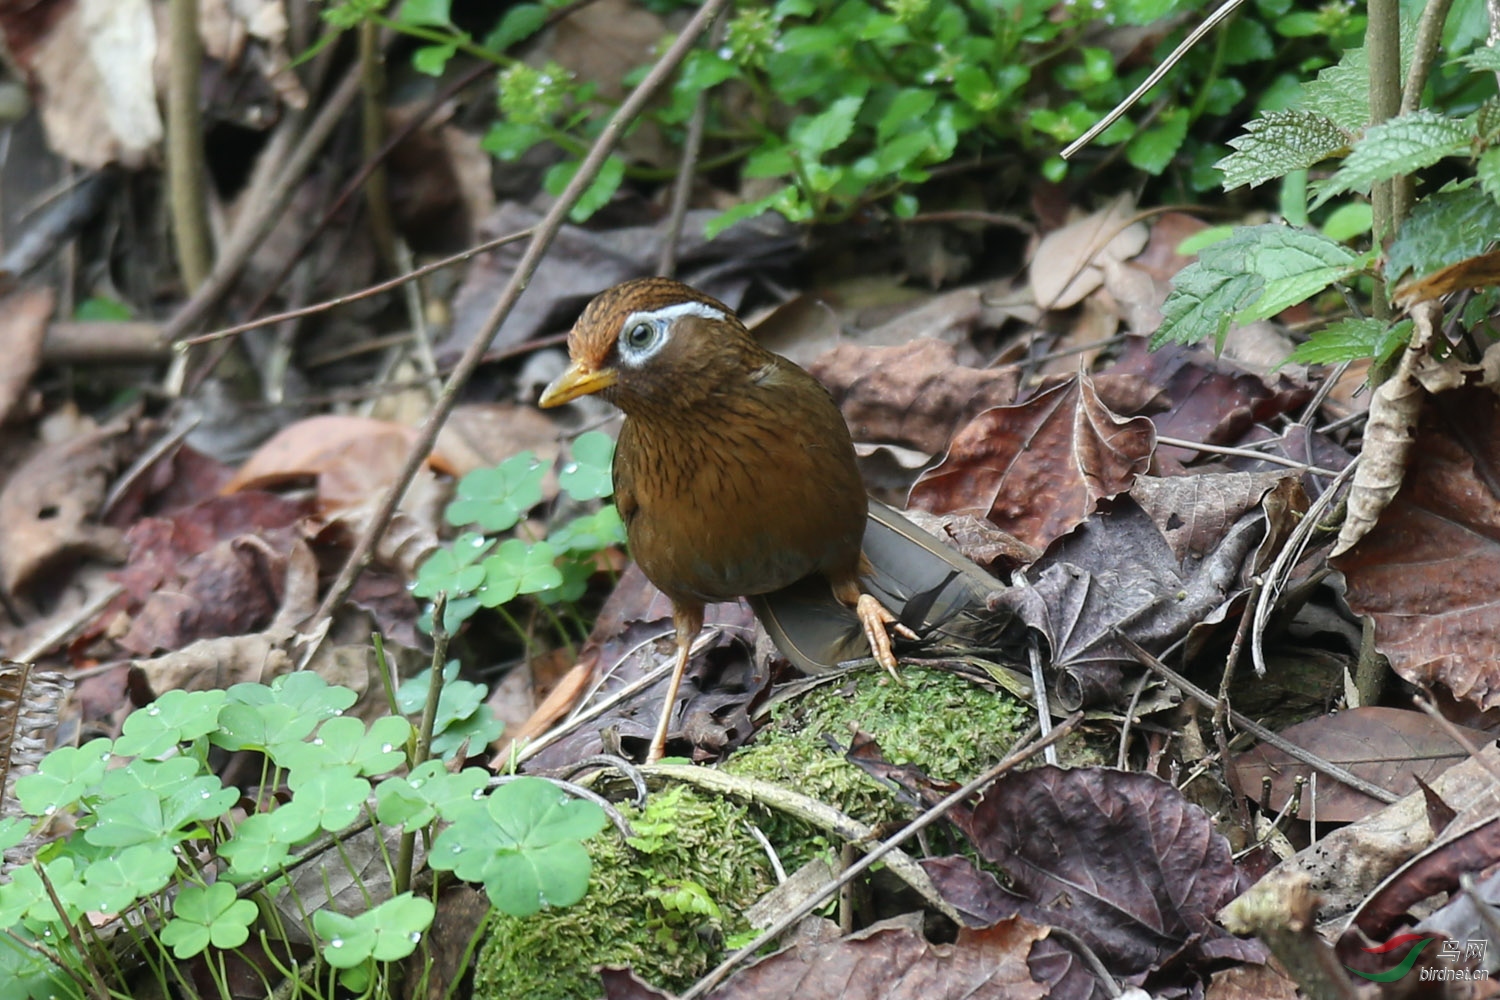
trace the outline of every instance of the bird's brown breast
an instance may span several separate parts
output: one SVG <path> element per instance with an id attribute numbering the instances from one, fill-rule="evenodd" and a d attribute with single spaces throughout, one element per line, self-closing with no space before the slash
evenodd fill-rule
<path id="1" fill-rule="evenodd" d="M 827 391 L 808 374 L 783 359 L 767 354 L 767 367 L 743 379 L 729 381 L 704 400 L 680 411 L 665 407 L 627 416 L 615 458 L 616 491 L 633 555 L 649 579 L 673 600 L 705 602 L 766 593 L 818 572 L 835 581 L 853 578 L 858 570 L 867 503 L 847 427 Z"/>

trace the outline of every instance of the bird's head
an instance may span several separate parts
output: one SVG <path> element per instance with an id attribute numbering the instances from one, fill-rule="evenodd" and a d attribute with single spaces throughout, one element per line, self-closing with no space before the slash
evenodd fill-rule
<path id="1" fill-rule="evenodd" d="M 547 408 L 596 393 L 626 412 L 688 408 L 712 395 L 725 381 L 764 363 L 765 354 L 730 308 L 684 284 L 667 278 L 646 278 L 626 282 L 602 292 L 587 305 L 568 337 L 571 365 L 544 390 L 538 404 Z"/>

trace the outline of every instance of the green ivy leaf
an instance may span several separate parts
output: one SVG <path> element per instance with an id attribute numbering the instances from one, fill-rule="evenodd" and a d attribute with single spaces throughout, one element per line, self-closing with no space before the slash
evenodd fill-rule
<path id="1" fill-rule="evenodd" d="M 188 885 L 180 891 L 173 905 L 173 918 L 161 929 L 161 939 L 179 959 L 191 958 L 211 946 L 220 949 L 238 948 L 248 940 L 250 926 L 258 912 L 254 902 L 236 898 L 234 887 L 222 881 L 203 887 Z"/>
<path id="2" fill-rule="evenodd" d="M 1223 186 L 1226 191 L 1245 185 L 1253 187 L 1298 169 L 1309 168 L 1347 148 L 1354 138 L 1325 116 L 1305 111 L 1275 111 L 1266 113 L 1246 124 L 1246 134 L 1229 140 L 1228 145 L 1236 151 L 1218 161 L 1215 166 L 1224 173 Z"/>
<path id="3" fill-rule="evenodd" d="M 613 439 L 601 431 L 589 431 L 580 435 L 571 446 L 572 460 L 564 465 L 559 475 L 559 485 L 577 502 L 605 497 L 612 493 L 612 463 L 615 447 Z"/>
<path id="4" fill-rule="evenodd" d="M 1351 191 L 1367 192 L 1374 183 L 1402 174 L 1409 174 L 1433 164 L 1446 157 L 1467 154 L 1471 131 L 1465 122 L 1422 109 L 1369 127 L 1333 176 L 1318 185 L 1312 208 L 1317 207 L 1336 195 Z"/>
<path id="5" fill-rule="evenodd" d="M 485 533 L 499 533 L 513 528 L 527 512 L 541 501 L 541 485 L 546 469 L 529 449 L 509 458 L 497 466 L 477 469 L 463 476 L 456 489 L 457 498 L 445 510 L 445 519 L 456 526 L 475 524 Z"/>

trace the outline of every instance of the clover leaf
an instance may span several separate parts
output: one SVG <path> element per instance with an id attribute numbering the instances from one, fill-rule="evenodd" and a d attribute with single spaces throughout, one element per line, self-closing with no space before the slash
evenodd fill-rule
<path id="1" fill-rule="evenodd" d="M 166 796 L 150 789 L 141 789 L 101 803 L 95 811 L 96 822 L 84 835 L 88 843 L 100 846 L 124 846 L 165 841 L 174 843 L 188 838 L 191 834 L 183 827 L 220 816 L 238 800 L 239 792 L 235 789 L 224 789 L 217 777 L 203 776 L 188 782 Z"/>
<path id="2" fill-rule="evenodd" d="M 101 798 L 115 799 L 136 791 L 146 790 L 161 796 L 169 795 L 183 787 L 201 772 L 201 764 L 189 757 L 175 757 L 162 761 L 135 759 L 123 767 L 109 770 L 98 784 L 97 791 Z"/>
<path id="3" fill-rule="evenodd" d="M 228 702 L 220 712 L 219 729 L 211 735 L 210 742 L 227 749 L 267 749 L 272 746 L 302 739 L 323 719 L 338 715 L 357 700 L 357 694 L 348 688 L 330 685 L 313 671 L 297 671 L 277 678 L 268 686 L 248 683 L 236 684 L 227 690 Z"/>
<path id="4" fill-rule="evenodd" d="M 481 768 L 467 768 L 456 774 L 449 773 L 441 760 L 433 759 L 424 762 L 407 775 L 388 778 L 376 787 L 377 817 L 381 822 L 390 825 L 404 825 L 408 829 L 425 826 L 438 816 L 450 821 L 468 808 L 482 808 L 483 792 L 490 774 Z"/>
<path id="5" fill-rule="evenodd" d="M 164 889 L 177 867 L 177 857 L 170 847 L 163 844 L 138 844 L 126 848 L 116 856 L 105 857 L 90 864 L 82 871 L 83 889 L 77 896 L 84 909 L 109 914 L 122 912 L 139 900 Z"/>
<path id="6" fill-rule="evenodd" d="M 484 573 L 477 562 L 491 547 L 494 542 L 475 532 L 465 532 L 457 537 L 450 546 L 437 549 L 421 564 L 411 590 L 414 596 L 427 599 L 435 598 L 439 592 L 446 592 L 450 600 L 470 594 L 482 584 Z"/>
<path id="7" fill-rule="evenodd" d="M 327 832 L 337 832 L 354 823 L 358 818 L 370 793 L 370 783 L 357 775 L 355 768 L 348 766 L 324 768 L 305 776 L 303 772 L 293 771 L 288 782 L 294 794 L 291 802 L 277 809 L 273 817 L 290 809 L 308 810 L 316 817 L 317 825 Z"/>
<path id="8" fill-rule="evenodd" d="M 515 455 L 496 466 L 477 469 L 464 476 L 456 487 L 457 498 L 445 509 L 445 519 L 456 527 L 474 524 L 487 533 L 504 532 L 515 526 L 526 512 L 540 502 L 542 480 L 546 469 L 530 450 Z"/>
<path id="9" fill-rule="evenodd" d="M 484 560 L 485 580 L 475 595 L 483 606 L 494 608 L 506 603 L 520 594 L 535 593 L 562 586 L 563 578 L 555 564 L 556 552 L 548 542 L 528 543 L 521 539 L 512 538 L 502 543 L 495 552 Z"/>
<path id="10" fill-rule="evenodd" d="M 312 740 L 279 744 L 272 748 L 272 756 L 279 765 L 295 772 L 318 768 L 349 766 L 361 774 L 372 775 L 386 773 L 404 764 L 406 744 L 412 733 L 412 727 L 406 719 L 398 716 L 387 716 L 378 719 L 367 729 L 361 720 L 351 717 L 340 717 L 325 721 Z"/>
<path id="11" fill-rule="evenodd" d="M 178 959 L 192 958 L 210 946 L 220 949 L 232 949 L 243 945 L 249 937 L 249 927 L 259 912 L 252 901 L 237 898 L 234 888 L 225 882 L 216 882 L 205 887 L 190 885 L 183 888 L 174 902 L 172 919 L 165 924 L 160 933 L 163 944 L 169 946 Z"/>
<path id="12" fill-rule="evenodd" d="M 564 465 L 559 474 L 559 484 L 574 500 L 583 501 L 605 497 L 613 493 L 611 465 L 616 443 L 602 431 L 589 431 L 580 435 L 572 444 L 572 460 Z"/>
<path id="13" fill-rule="evenodd" d="M 175 690 L 166 693 L 149 705 L 131 713 L 125 720 L 121 736 L 116 742 L 114 752 L 121 756 L 159 757 L 175 748 L 179 742 L 189 742 L 208 734 L 218 727 L 218 712 L 227 698 L 223 690 L 186 692 Z"/>
<path id="14" fill-rule="evenodd" d="M 342 969 L 353 967 L 369 959 L 386 962 L 400 960 L 411 954 L 432 922 L 434 907 L 430 900 L 406 891 L 357 916 L 351 917 L 324 908 L 313 913 L 314 929 L 323 942 L 322 954 L 331 967 Z"/>
<path id="15" fill-rule="evenodd" d="M 249 816 L 236 827 L 232 838 L 219 846 L 218 854 L 230 862 L 230 877 L 248 879 L 267 874 L 286 860 L 290 853 L 292 840 L 281 836 L 277 825 L 272 820 L 273 814 L 262 813 Z M 309 830 L 317 828 L 315 821 Z M 287 808 L 283 806 L 276 814 Z"/>
<path id="16" fill-rule="evenodd" d="M 46 816 L 72 806 L 103 777 L 110 756 L 111 740 L 101 738 L 93 740 L 81 747 L 66 746 L 55 749 L 43 758 L 36 773 L 18 778 L 13 786 L 16 798 L 27 813 L 37 816 Z"/>
<path id="17" fill-rule="evenodd" d="M 607 504 L 593 514 L 579 516 L 562 525 L 548 535 L 548 542 L 560 551 L 570 554 L 590 555 L 608 547 L 625 544 L 626 538 L 624 525 L 617 508 L 614 504 Z"/>
<path id="18" fill-rule="evenodd" d="M 527 917 L 547 905 L 568 906 L 582 897 L 587 888 L 591 862 L 580 841 L 599 832 L 606 823 L 605 813 L 594 803 L 570 797 L 541 778 L 524 777 L 503 785 L 489 796 L 484 810 L 465 810 L 437 837 L 428 860 L 434 869 L 451 870 L 464 881 L 482 882 L 492 903 L 507 914 Z"/>

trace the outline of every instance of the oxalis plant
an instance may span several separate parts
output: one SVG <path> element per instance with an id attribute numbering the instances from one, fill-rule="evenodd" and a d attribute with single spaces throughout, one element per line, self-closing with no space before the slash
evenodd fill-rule
<path id="1" fill-rule="evenodd" d="M 518 917 L 577 902 L 587 889 L 591 862 L 582 842 L 604 828 L 604 810 L 538 778 L 496 779 L 480 767 L 451 771 L 441 758 L 428 759 L 413 723 L 396 714 L 367 723 L 344 714 L 358 695 L 300 671 L 264 684 L 238 684 L 226 690 L 168 693 L 126 718 L 120 738 L 55 749 L 13 787 L 20 814 L 0 820 L 0 844 L 8 853 L 31 834 L 58 835 L 0 882 L 0 1000 L 132 997 L 140 974 L 153 976 L 165 994 L 200 995 L 183 962 L 200 959 L 220 998 L 230 997 L 224 956 L 255 944 L 262 960 L 242 963 L 262 976 L 268 996 L 282 977 L 305 997 L 388 996 L 401 962 L 422 947 L 435 911 L 436 879 L 414 880 L 420 856 L 428 867 L 483 886 L 495 908 Z M 246 755 L 253 776 L 244 789 L 224 787 L 214 769 L 226 750 Z M 465 721 L 450 712 L 432 731 Z M 428 694 L 441 700 L 438 682 Z"/>
<path id="2" fill-rule="evenodd" d="M 528 511 L 541 502 L 545 467 L 529 449 L 507 459 L 497 466 L 478 469 L 462 477 L 444 516 L 451 525 L 466 529 L 447 546 L 437 550 L 423 562 L 411 587 L 413 595 L 430 601 L 445 593 L 447 602 L 441 624 L 451 634 L 482 608 L 496 612 L 525 643 L 529 636 L 510 609 L 520 597 L 534 600 L 565 646 L 589 631 L 573 605 L 584 593 L 596 566 L 595 555 L 606 548 L 625 544 L 624 525 L 614 504 L 605 504 L 592 513 L 579 515 L 551 530 L 545 538 L 517 535 L 501 540 L 499 536 L 515 531 Z M 571 444 L 571 458 L 557 474 L 560 487 L 574 502 L 587 503 L 612 494 L 611 468 L 614 442 L 606 433 L 592 431 L 579 435 Z M 432 622 L 430 607 L 421 622 L 430 630 Z"/>

